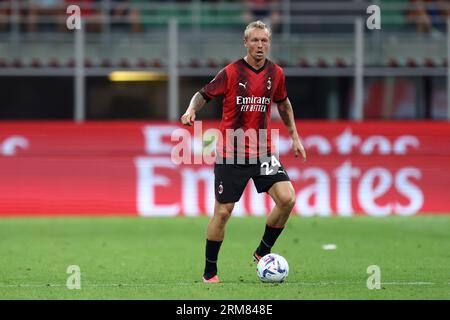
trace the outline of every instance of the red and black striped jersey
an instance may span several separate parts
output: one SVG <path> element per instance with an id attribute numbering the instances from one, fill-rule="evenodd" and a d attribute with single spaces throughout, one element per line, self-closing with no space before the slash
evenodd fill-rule
<path id="1" fill-rule="evenodd" d="M 270 115 L 272 102 L 279 103 L 288 98 L 285 86 L 285 76 L 281 67 L 267 59 L 261 69 L 255 69 L 244 60 L 240 59 L 228 65 L 218 72 L 214 79 L 199 91 L 207 102 L 208 101 L 219 96 L 223 96 L 223 109 L 220 130 L 225 141 L 219 140 L 216 146 L 217 154 L 222 157 L 242 156 L 246 158 L 259 156 L 261 150 L 253 147 L 267 144 L 267 152 L 271 154 Z M 245 140 L 245 150 L 240 150 L 233 138 L 229 138 L 232 133 L 241 128 L 246 134 L 256 132 L 256 141 L 252 134 L 248 134 Z M 267 138 L 260 141 L 266 132 Z"/>

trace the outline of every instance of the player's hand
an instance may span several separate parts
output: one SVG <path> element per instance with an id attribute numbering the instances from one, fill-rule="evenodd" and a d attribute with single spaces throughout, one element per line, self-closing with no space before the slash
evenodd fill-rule
<path id="1" fill-rule="evenodd" d="M 195 111 L 189 110 L 181 117 L 181 121 L 183 125 L 192 126 L 195 120 L 196 114 L 195 116 Z"/>
<path id="2" fill-rule="evenodd" d="M 297 158 L 299 154 L 302 156 L 302 162 L 305 162 L 306 160 L 306 152 L 300 140 L 297 139 L 293 141 L 293 149 L 295 157 Z"/>

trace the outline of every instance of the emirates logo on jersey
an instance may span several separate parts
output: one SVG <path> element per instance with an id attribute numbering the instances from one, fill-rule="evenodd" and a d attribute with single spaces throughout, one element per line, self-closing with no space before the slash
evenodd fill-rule
<path id="1" fill-rule="evenodd" d="M 267 81 L 267 89 L 270 90 L 271 88 L 272 83 L 271 82 L 271 77 L 269 77 Z"/>
<path id="2" fill-rule="evenodd" d="M 271 101 L 270 97 L 263 97 L 253 96 L 253 95 L 250 97 L 236 96 L 236 103 L 239 108 L 240 106 L 240 111 L 248 112 L 266 112 L 268 106 L 270 106 L 271 102 Z"/>
<path id="3" fill-rule="evenodd" d="M 263 97 L 253 96 L 253 95 L 250 97 L 236 96 L 236 104 L 240 105 L 243 104 L 264 104 L 268 105 L 272 102 L 271 101 L 270 97 Z"/>

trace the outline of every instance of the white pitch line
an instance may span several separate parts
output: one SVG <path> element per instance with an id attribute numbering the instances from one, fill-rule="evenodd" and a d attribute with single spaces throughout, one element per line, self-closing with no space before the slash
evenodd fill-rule
<path id="1" fill-rule="evenodd" d="M 82 284 L 82 287 L 134 287 L 157 286 L 180 285 L 188 285 L 190 286 L 196 283 L 147 283 L 145 284 Z M 11 288 L 18 287 L 16 288 L 29 287 L 66 287 L 66 284 L 0 284 L 0 288 Z"/>
<path id="2" fill-rule="evenodd" d="M 180 282 L 178 283 L 153 283 L 131 284 L 124 283 L 122 284 L 117 283 L 91 284 L 82 284 L 81 286 L 86 288 L 107 287 L 135 287 L 168 286 L 174 285 L 185 286 L 191 286 L 197 284 L 203 284 L 200 282 Z M 296 285 L 301 286 L 334 286 L 357 285 L 365 286 L 366 282 L 347 282 L 332 281 L 328 282 L 286 282 L 279 285 L 290 286 Z M 0 284 L 0 288 L 22 288 L 45 287 L 66 287 L 66 284 Z M 437 283 L 431 282 L 412 282 L 393 281 L 389 282 L 382 282 L 381 285 L 391 285 L 412 286 L 433 285 L 437 285 Z M 233 284 L 263 284 L 258 282 L 231 282 L 229 283 L 225 282 L 224 285 Z"/>
<path id="3" fill-rule="evenodd" d="M 385 282 L 380 284 L 391 285 L 435 285 L 435 283 L 431 282 Z"/>
<path id="4" fill-rule="evenodd" d="M 366 285 L 366 283 L 364 282 L 336 282 L 330 281 L 332 282 L 299 282 L 295 283 L 289 282 L 284 283 L 283 285 L 296 285 L 294 284 L 303 285 L 319 286 L 336 285 L 343 285 L 341 286 L 348 285 Z M 420 285 L 436 285 L 436 283 L 430 282 L 407 282 L 397 281 L 393 281 L 391 282 L 381 282 L 381 285 L 409 285 L 413 286 Z"/>

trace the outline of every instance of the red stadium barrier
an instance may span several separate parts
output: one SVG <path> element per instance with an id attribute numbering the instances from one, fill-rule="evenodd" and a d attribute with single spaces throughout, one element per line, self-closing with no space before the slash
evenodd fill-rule
<path id="1" fill-rule="evenodd" d="M 171 141 L 171 133 L 181 126 L 165 122 L 89 122 L 85 124 L 75 124 L 67 122 L 3 122 L 0 127 L 0 215 L 44 215 L 79 214 L 167 216 L 186 215 L 190 216 L 210 214 L 214 203 L 214 179 L 212 166 L 207 164 L 175 165 L 171 159 L 171 152 L 177 143 Z M 290 140 L 281 122 L 273 123 L 273 128 L 280 128 L 279 152 L 281 160 L 292 180 L 297 196 L 295 212 L 304 216 L 317 215 L 321 216 L 365 214 L 375 216 L 427 214 L 432 213 L 442 214 L 450 212 L 450 202 L 447 197 L 450 178 L 450 124 L 446 122 L 375 122 L 363 123 L 341 122 L 300 122 L 296 123 L 308 152 L 308 160 L 304 165 L 290 153 Z M 264 215 L 273 204 L 267 195 L 257 194 L 250 182 L 241 200 L 235 207 L 234 215 Z M 202 142 L 201 132 L 196 132 L 192 140 L 194 151 Z M 219 127 L 217 121 L 204 121 L 203 130 Z M 192 160 L 202 160 L 202 155 L 200 150 Z M 194 134 L 194 128 L 183 129 L 190 131 Z"/>

